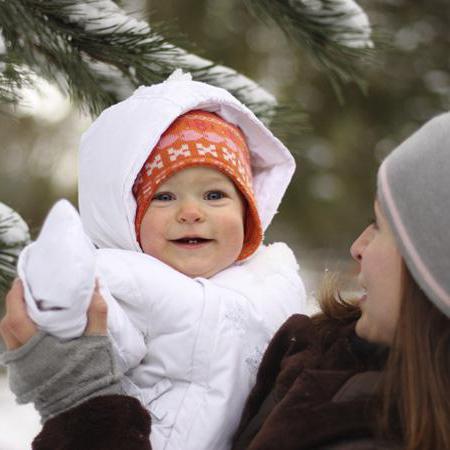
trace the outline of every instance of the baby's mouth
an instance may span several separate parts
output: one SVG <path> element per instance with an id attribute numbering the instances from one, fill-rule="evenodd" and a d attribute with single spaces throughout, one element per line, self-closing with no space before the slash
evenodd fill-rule
<path id="1" fill-rule="evenodd" d="M 212 241 L 212 239 L 208 239 L 199 237 L 185 237 L 177 239 L 171 241 L 178 244 L 189 245 L 197 245 L 207 243 Z"/>

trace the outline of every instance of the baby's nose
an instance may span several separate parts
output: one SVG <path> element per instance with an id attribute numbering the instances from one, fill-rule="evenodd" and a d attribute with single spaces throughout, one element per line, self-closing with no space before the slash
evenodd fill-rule
<path id="1" fill-rule="evenodd" d="M 180 208 L 178 215 L 178 221 L 182 223 L 193 223 L 200 222 L 204 220 L 204 214 L 200 206 L 195 202 L 185 202 Z"/>

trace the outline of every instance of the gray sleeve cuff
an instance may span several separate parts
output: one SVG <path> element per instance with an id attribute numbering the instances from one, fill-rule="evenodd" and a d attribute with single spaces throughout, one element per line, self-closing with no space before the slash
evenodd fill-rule
<path id="1" fill-rule="evenodd" d="M 77 339 L 62 341 L 52 336 L 40 332 L 23 346 L 16 350 L 5 352 L 2 356 L 2 362 L 8 366 L 10 388 L 16 396 L 17 402 L 22 404 L 32 402 L 44 421 L 94 397 L 101 395 L 123 394 L 120 384 L 122 375 L 118 369 L 110 340 L 107 336 L 83 336 Z"/>
<path id="2" fill-rule="evenodd" d="M 32 337 L 28 342 L 17 349 L 13 350 L 6 351 L 0 354 L 0 363 L 6 366 L 10 363 L 21 359 L 27 355 L 31 351 L 32 351 L 35 346 L 39 344 L 39 343 L 46 335 L 44 332 L 40 331 Z"/>

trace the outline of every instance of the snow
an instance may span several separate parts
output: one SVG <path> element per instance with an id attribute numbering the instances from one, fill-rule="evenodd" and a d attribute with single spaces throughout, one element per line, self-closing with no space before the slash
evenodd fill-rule
<path id="1" fill-rule="evenodd" d="M 9 389 L 6 376 L 0 372 L 0 450 L 25 450 L 30 449 L 33 438 L 37 435 L 41 428 L 39 416 L 32 405 L 16 405 L 14 396 Z"/>
<path id="2" fill-rule="evenodd" d="M 216 66 L 211 69 L 210 73 L 223 78 L 221 84 L 225 89 L 232 90 L 246 89 L 246 92 L 241 92 L 241 94 L 245 95 L 245 103 L 266 103 L 270 105 L 275 106 L 277 102 L 274 96 L 252 80 L 225 66 Z"/>
<path id="3" fill-rule="evenodd" d="M 373 47 L 373 43 L 370 38 L 371 34 L 371 28 L 369 20 L 363 9 L 354 0 L 330 0 L 326 2 L 322 0 L 290 0 L 290 5 L 300 11 L 308 10 L 321 22 L 325 24 L 330 24 L 334 22 L 335 26 L 343 29 L 342 31 L 335 34 L 334 39 L 342 45 L 349 47 L 358 48 Z"/>
<path id="4" fill-rule="evenodd" d="M 122 100 L 130 96 L 134 92 L 135 87 L 129 79 L 123 76 L 122 72 L 117 67 L 107 63 L 86 57 L 85 60 L 92 70 L 105 77 L 108 80 L 104 83 L 108 90 L 112 91 L 116 94 L 118 98 Z"/>
<path id="5" fill-rule="evenodd" d="M 350 47 L 374 47 L 370 38 L 371 28 L 367 16 L 359 5 L 352 0 L 288 0 L 292 7 L 302 11 L 309 10 L 313 17 L 325 24 L 333 23 L 338 27 L 342 27 L 343 31 L 335 33 L 334 39 L 343 45 Z M 132 17 L 111 0 L 91 0 L 93 1 L 75 3 L 69 6 L 65 10 L 70 21 L 77 24 L 89 32 L 100 35 L 105 33 L 118 32 L 131 32 L 136 35 L 147 35 L 149 40 L 164 41 L 162 37 L 152 33 L 151 29 L 147 22 Z M 250 79 L 225 66 L 215 66 L 208 70 L 208 75 L 212 83 L 233 91 L 239 91 L 244 103 L 265 106 L 276 106 L 276 101 L 274 96 Z M 160 51 L 153 53 L 153 58 L 171 66 L 178 65 L 185 70 L 204 69 L 211 66 L 213 62 L 189 53 L 182 49 L 169 44 L 161 45 Z M 115 91 L 120 99 L 126 98 L 135 90 L 130 80 L 115 67 L 105 63 L 86 58 L 92 69 L 105 74 L 111 81 L 111 89 Z M 0 53 L 6 51 L 4 43 L 0 32 Z M 131 67 L 129 71 L 131 77 L 135 79 L 135 69 Z"/>
<path id="6" fill-rule="evenodd" d="M 111 32 L 114 29 L 123 32 L 132 32 L 135 34 L 147 34 L 150 30 L 146 22 L 141 21 L 129 16 L 119 7 L 113 2 L 109 0 L 98 0 L 87 3 L 79 3 L 67 9 L 70 11 L 69 16 L 73 22 L 83 24 L 86 31 L 93 32 L 99 34 Z"/>
<path id="7" fill-rule="evenodd" d="M 176 69 L 168 78 L 166 81 L 167 82 L 189 81 L 191 81 L 192 77 L 190 73 L 185 73 L 180 69 Z"/>
<path id="8" fill-rule="evenodd" d="M 289 0 L 292 7 L 304 10 L 309 9 L 313 12 L 314 16 L 324 23 L 335 22 L 336 27 L 343 27 L 342 31 L 335 34 L 334 39 L 344 45 L 351 47 L 373 47 L 370 37 L 371 29 L 367 16 L 359 5 L 352 0 Z M 147 22 L 132 17 L 111 0 L 95 0 L 88 3 L 76 4 L 68 8 L 70 18 L 88 31 L 99 34 L 113 31 L 132 32 L 136 34 L 146 34 L 151 35 L 152 31 Z M 271 106 L 276 104 L 275 98 L 259 85 L 246 77 L 227 67 L 221 66 L 216 66 L 207 73 L 226 89 L 239 90 L 247 96 L 244 103 L 266 103 Z M 174 65 L 174 60 L 186 70 L 201 69 L 211 65 L 211 61 L 189 54 L 182 49 L 169 44 L 162 47 L 161 51 L 169 52 L 165 55 L 155 53 L 153 57 Z M 149 40 L 160 40 L 160 36 L 154 34 Z M 128 96 L 131 92 L 124 88 L 124 95 Z"/>
<path id="9" fill-rule="evenodd" d="M 68 17 L 74 22 L 82 26 L 88 31 L 100 34 L 117 29 L 122 32 L 132 31 L 136 34 L 151 34 L 151 27 L 145 22 L 131 17 L 123 10 L 110 0 L 99 0 L 88 3 L 81 3 L 70 7 Z M 225 89 L 239 90 L 246 95 L 245 103 L 266 103 L 270 105 L 276 105 L 275 98 L 255 82 L 231 69 L 223 66 L 215 66 L 209 72 L 212 79 L 216 78 Z M 211 66 L 212 62 L 208 60 L 189 53 L 182 49 L 169 44 L 161 48 L 166 54 L 154 54 L 153 59 L 163 61 L 172 65 L 175 61 L 186 70 L 201 69 Z M 133 92 L 128 86 L 121 86 L 120 98 L 127 98 Z M 119 84 L 119 78 L 125 79 L 119 72 L 113 75 L 114 84 Z M 159 40 L 160 36 L 154 35 L 155 40 Z M 110 65 L 108 69 L 113 69 Z"/>
<path id="10" fill-rule="evenodd" d="M 14 114 L 18 117 L 26 117 L 33 116 L 37 122 L 47 125 L 57 123 L 65 118 L 70 113 L 71 107 L 70 99 L 66 96 L 62 94 L 55 84 L 53 84 L 31 72 L 28 76 L 32 84 L 23 87 L 18 91 L 21 99 L 20 103 L 15 107 Z"/>
<path id="11" fill-rule="evenodd" d="M 0 203 L 0 223 L 5 223 L 6 225 L 13 224 L 15 225 L 9 228 L 5 231 L 0 230 L 0 240 L 6 244 L 11 245 L 18 244 L 26 242 L 30 239 L 29 228 L 20 215 L 8 206 L 1 202 Z"/>
<path id="12" fill-rule="evenodd" d="M 211 79 L 215 79 L 220 80 L 220 86 L 228 90 L 237 90 L 241 89 L 240 95 L 245 97 L 244 102 L 248 104 L 251 103 L 266 103 L 269 105 L 276 105 L 276 101 L 275 97 L 252 80 L 238 73 L 233 69 L 223 66 L 218 65 L 211 68 L 208 73 Z M 211 61 L 189 53 L 180 48 L 173 47 L 176 61 L 186 70 L 193 69 L 200 69 L 212 65 Z M 166 57 L 159 57 L 160 61 Z M 171 59 L 174 59 L 172 54 Z"/>

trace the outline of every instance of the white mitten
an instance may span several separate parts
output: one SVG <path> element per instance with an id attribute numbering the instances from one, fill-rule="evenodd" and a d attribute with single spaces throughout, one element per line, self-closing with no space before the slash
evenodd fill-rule
<path id="1" fill-rule="evenodd" d="M 80 336 L 84 331 L 87 319 L 86 314 L 95 285 L 95 268 L 96 262 L 95 247 L 85 233 L 78 212 L 67 200 L 59 200 L 51 209 L 45 221 L 37 240 L 25 248 L 20 255 L 18 263 L 18 273 L 24 284 L 25 298 L 29 315 L 41 329 L 59 338 L 68 339 Z"/>

